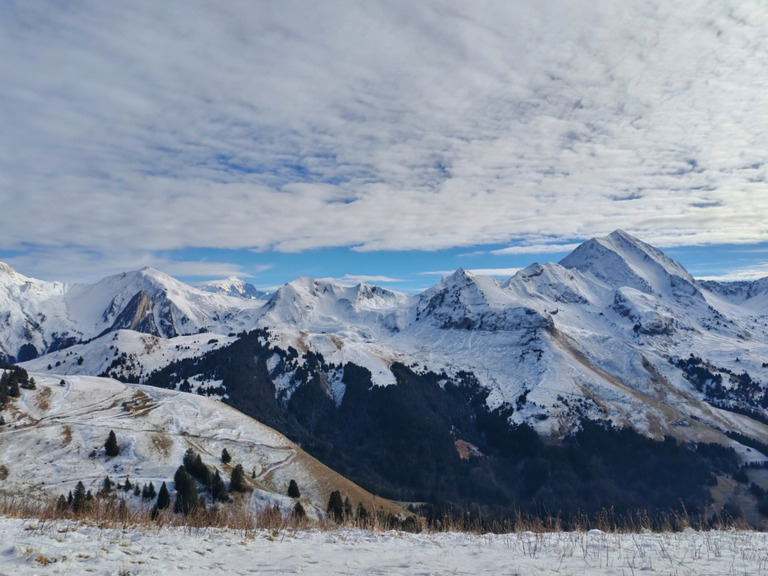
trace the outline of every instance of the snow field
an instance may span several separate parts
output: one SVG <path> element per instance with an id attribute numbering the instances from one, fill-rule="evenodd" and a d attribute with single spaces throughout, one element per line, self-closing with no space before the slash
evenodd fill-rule
<path id="1" fill-rule="evenodd" d="M 319 576 L 345 574 L 398 575 L 447 575 L 490 574 L 528 576 L 548 574 L 571 575 L 623 575 L 638 574 L 707 575 L 768 574 L 768 535 L 754 532 L 725 531 L 668 533 L 610 534 L 595 530 L 585 532 L 541 533 L 526 532 L 498 535 L 474 535 L 459 533 L 415 534 L 396 532 L 375 532 L 342 528 L 331 531 L 258 530 L 249 532 L 217 529 L 130 527 L 122 529 L 106 529 L 70 522 L 48 522 L 0 518 L 0 574 L 4 576 L 34 574 L 150 575 L 155 574 L 310 574 Z"/>

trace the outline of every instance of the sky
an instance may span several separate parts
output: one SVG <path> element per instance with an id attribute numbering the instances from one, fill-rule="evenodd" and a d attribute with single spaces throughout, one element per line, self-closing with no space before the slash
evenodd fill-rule
<path id="1" fill-rule="evenodd" d="M 268 290 L 300 276 L 367 282 L 418 292 L 457 267 L 505 278 L 532 262 L 558 261 L 582 241 L 621 229 L 669 253 L 699 278 L 750 279 L 768 274 L 768 8 L 763 0 L 541 0 L 489 1 L 439 0 L 362 2 L 291 0 L 136 0 L 131 2 L 7 0 L 0 5 L 0 259 L 29 277 L 91 283 L 111 273 L 151 266 L 189 282 L 237 276 Z"/>

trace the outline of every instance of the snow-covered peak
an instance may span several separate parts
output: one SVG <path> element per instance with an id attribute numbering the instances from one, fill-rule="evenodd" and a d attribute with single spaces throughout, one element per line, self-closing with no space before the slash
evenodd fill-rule
<path id="1" fill-rule="evenodd" d="M 329 280 L 314 279 L 306 277 L 300 277 L 288 283 L 276 291 L 265 307 L 265 323 L 272 325 L 287 324 L 317 331 L 332 329 L 333 322 L 342 327 L 350 322 L 366 322 L 367 317 L 371 323 L 381 322 L 381 318 L 402 308 L 406 308 L 416 299 L 412 295 L 395 292 L 380 287 L 361 284 L 354 286 L 344 286 Z"/>
<path id="2" fill-rule="evenodd" d="M 15 270 L 10 266 L 4 262 L 0 262 L 0 276 L 9 276 L 17 274 Z"/>
<path id="3" fill-rule="evenodd" d="M 268 294 L 259 290 L 251 284 L 235 276 L 231 276 L 225 279 L 198 283 L 194 286 L 203 291 L 240 298 L 256 300 L 267 300 Z"/>
<path id="4" fill-rule="evenodd" d="M 46 282 L 27 277 L 18 272 L 9 265 L 3 262 L 0 262 L 0 286 L 4 286 L 28 284 L 47 284 Z"/>
<path id="5" fill-rule="evenodd" d="M 576 269 L 613 288 L 628 286 L 646 293 L 666 294 L 665 293 L 693 295 L 699 291 L 695 288 L 695 281 L 682 265 L 673 260 L 657 249 L 643 242 L 623 231 L 618 230 L 605 237 L 592 239 L 579 246 L 559 263 L 566 268 Z"/>

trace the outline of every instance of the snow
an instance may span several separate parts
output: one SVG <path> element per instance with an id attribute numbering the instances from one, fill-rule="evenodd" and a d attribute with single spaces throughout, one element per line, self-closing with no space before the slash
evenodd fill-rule
<path id="1" fill-rule="evenodd" d="M 35 346 L 50 342 L 55 328 L 88 340 L 111 326 L 121 307 L 140 289 L 152 295 L 155 313 L 163 305 L 168 312 L 154 324 L 170 317 L 188 336 L 157 338 L 149 348 L 135 332 L 121 330 L 113 343 L 112 333 L 23 364 L 30 370 L 46 372 L 47 366 L 66 374 L 99 374 L 110 368 L 116 349 L 127 354 L 138 378 L 177 359 L 199 356 L 236 338 L 222 335 L 266 327 L 271 346 L 299 351 L 298 367 L 306 351 L 320 352 L 326 363 L 341 367 L 350 362 L 368 369 L 376 386 L 396 385 L 391 367 L 395 362 L 450 376 L 469 370 L 489 392 L 488 407 L 512 404 L 527 390 L 528 404 L 513 415 L 514 422 L 529 422 L 544 434 L 567 430 L 574 417 L 559 398 L 587 399 L 589 415 L 631 425 L 656 437 L 666 433 L 687 441 L 726 441 L 723 430 L 741 430 L 744 424 L 733 415 L 713 417 L 704 397 L 669 362 L 692 353 L 738 374 L 745 370 L 768 386 L 768 316 L 767 280 L 729 286 L 695 281 L 682 266 L 658 250 L 620 231 L 586 242 L 558 264 L 532 264 L 504 282 L 458 270 L 418 297 L 364 284 L 352 286 L 302 276 L 279 289 L 267 303 L 202 292 L 151 269 L 114 276 L 91 287 L 44 284 L 5 270 L 0 280 L 0 310 L 9 310 L 10 328 L 0 332 L 0 352 L 15 354 L 32 319 L 42 326 L 32 334 Z M 292 370 L 276 370 L 279 357 L 269 358 L 268 369 L 275 371 L 277 394 L 289 394 L 296 385 Z M 344 385 L 330 373 L 326 392 L 337 404 L 343 400 Z M 713 424 L 708 431 L 673 424 L 693 416 Z M 761 438 L 768 434 L 768 426 L 750 424 L 750 432 Z M 234 278 L 218 284 L 224 288 L 238 285 Z"/>
<path id="2" fill-rule="evenodd" d="M 295 479 L 301 489 L 302 503 L 310 517 L 325 509 L 330 491 L 337 489 L 371 509 L 374 501 L 387 506 L 386 501 L 374 497 L 316 461 L 281 434 L 213 398 L 145 386 L 125 384 L 105 378 L 32 374 L 37 383 L 36 390 L 22 390 L 19 398 L 11 401 L 3 415 L 7 423 L 0 428 L 0 465 L 4 465 L 7 475 L 0 483 L 2 494 L 12 495 L 33 493 L 44 498 L 54 498 L 73 489 L 79 480 L 95 494 L 107 474 L 114 482 L 122 482 L 126 476 L 135 484 L 153 483 L 157 491 L 163 481 L 173 490 L 173 476 L 188 448 L 195 450 L 209 467 L 219 469 L 223 477 L 228 478 L 232 467 L 241 463 L 247 474 L 247 480 L 253 491 L 246 497 L 249 504 L 277 503 L 287 511 L 294 503 L 285 495 L 290 479 Z M 115 432 L 120 448 L 119 456 L 107 458 L 102 447 L 111 429 Z M 231 465 L 223 465 L 219 458 L 224 447 L 232 457 Z M 128 506 L 142 506 L 140 498 L 128 495 Z M 401 507 L 392 505 L 393 514 L 402 511 Z"/>
<path id="3" fill-rule="evenodd" d="M 556 574 L 569 575 L 673 574 L 682 576 L 706 574 L 711 576 L 745 574 L 756 576 L 768 574 L 768 534 L 751 532 L 727 531 L 615 534 L 594 529 L 586 532 L 488 534 L 440 533 L 415 534 L 390 531 L 367 531 L 345 528 L 330 531 L 282 529 L 278 531 L 136 527 L 105 528 L 72 522 L 45 522 L 28 519 L 0 518 L 0 572 L 3 576 L 37 574 L 153 575 L 158 574 L 310 574 L 317 576 L 346 574 L 397 575 L 452 575 L 503 574 L 525 576 Z"/>

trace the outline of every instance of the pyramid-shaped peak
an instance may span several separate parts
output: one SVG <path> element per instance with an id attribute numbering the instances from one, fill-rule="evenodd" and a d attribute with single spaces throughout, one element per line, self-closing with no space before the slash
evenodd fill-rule
<path id="1" fill-rule="evenodd" d="M 615 287 L 630 286 L 645 292 L 664 292 L 671 283 L 677 284 L 678 280 L 693 285 L 695 281 L 682 265 L 670 258 L 660 250 L 644 242 L 622 230 L 616 230 L 607 236 L 594 238 L 582 244 L 559 262 L 563 266 L 589 274 Z"/>

